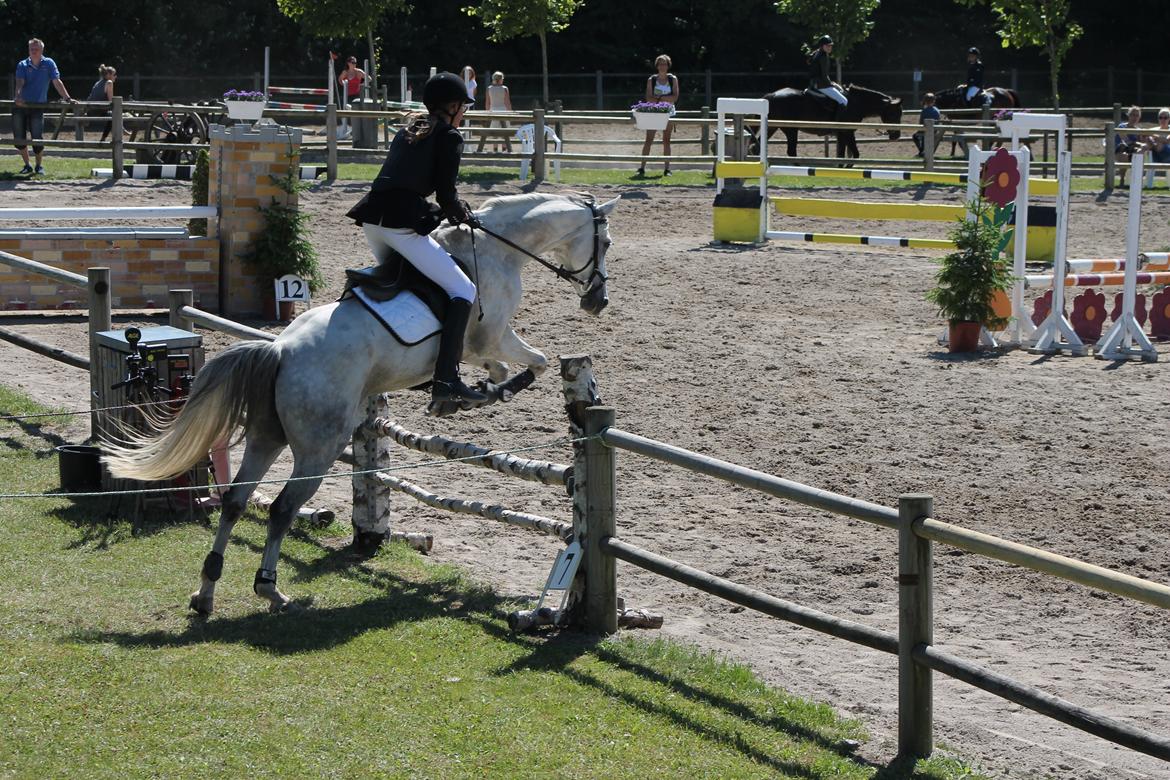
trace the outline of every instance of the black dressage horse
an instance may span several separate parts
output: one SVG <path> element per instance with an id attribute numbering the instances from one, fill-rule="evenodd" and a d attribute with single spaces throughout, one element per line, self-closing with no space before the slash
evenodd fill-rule
<path id="1" fill-rule="evenodd" d="M 980 107 L 982 98 L 977 98 L 974 107 L 967 103 L 965 97 L 967 86 L 962 86 L 936 92 L 936 107 L 940 110 Z M 991 96 L 989 107 L 995 109 L 1018 109 L 1023 108 L 1022 102 L 1017 92 L 1012 89 L 1000 87 L 989 87 L 984 90 L 984 94 Z"/>
<path id="2" fill-rule="evenodd" d="M 848 104 L 841 117 L 836 117 L 836 104 L 831 99 L 797 89 L 784 88 L 763 96 L 769 103 L 769 121 L 783 120 L 796 121 L 836 121 L 856 123 L 870 117 L 879 117 L 883 123 L 897 124 L 901 123 L 902 109 L 901 100 L 877 91 L 854 85 L 847 85 L 843 90 L 848 100 Z M 837 131 L 800 128 L 801 132 L 822 135 L 836 134 L 837 140 L 837 157 L 859 158 L 860 154 L 855 137 L 855 131 Z M 798 129 L 785 127 L 784 131 L 787 141 L 787 156 L 796 157 Z M 888 135 L 891 140 L 896 140 L 901 133 L 897 130 L 889 130 Z M 768 136 L 775 132 L 775 126 L 769 126 Z"/>

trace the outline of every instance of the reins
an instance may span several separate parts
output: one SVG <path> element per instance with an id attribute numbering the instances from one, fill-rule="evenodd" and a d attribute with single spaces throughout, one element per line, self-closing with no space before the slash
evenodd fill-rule
<path id="1" fill-rule="evenodd" d="M 475 230 L 477 229 L 541 264 L 562 279 L 580 284 L 587 284 L 591 290 L 593 279 L 599 277 L 602 283 L 607 282 L 607 276 L 598 270 L 600 233 L 598 226 L 605 223 L 607 219 L 604 214 L 599 213 L 593 201 L 588 199 L 585 204 L 591 211 L 594 230 L 593 252 L 589 261 L 579 269 L 573 270 L 557 265 L 517 244 L 504 236 L 478 223 L 471 230 L 472 252 L 478 278 L 478 268 L 475 244 Z M 580 279 L 577 275 L 591 266 L 593 271 L 587 280 Z"/>

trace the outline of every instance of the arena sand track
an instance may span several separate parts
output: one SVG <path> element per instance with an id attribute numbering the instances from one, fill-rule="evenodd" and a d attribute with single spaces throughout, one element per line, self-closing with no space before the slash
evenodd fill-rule
<path id="1" fill-rule="evenodd" d="M 922 296 L 932 281 L 931 253 L 776 244 L 751 249 L 710 245 L 710 189 L 631 187 L 595 188 L 597 197 L 625 196 L 612 221 L 611 306 L 598 320 L 581 313 L 567 285 L 533 265 L 525 272 L 526 298 L 515 322 L 526 339 L 549 355 L 590 353 L 605 402 L 614 406 L 622 428 L 823 488 L 893 506 L 899 492 L 931 492 L 938 518 L 1168 583 L 1170 354 L 1153 366 L 1012 354 L 949 357 L 934 343 L 941 326 Z M 1154 732 L 1166 733 L 1170 718 L 1170 628 L 1159 610 L 936 545 L 936 642 L 949 651 Z M 802 604 L 896 632 L 896 539 L 888 530 L 823 514 L 620 453 L 618 491 L 620 536 L 636 544 Z M 618 587 L 627 604 L 665 613 L 664 633 L 748 662 L 772 683 L 825 702 L 864 722 L 874 736 L 863 752 L 884 763 L 896 752 L 896 661 L 891 657 L 748 612 L 621 564 Z M 1170 777 L 1167 765 L 1054 723 L 986 694 L 936 675 L 936 741 L 998 776 L 1108 779 Z M 398 529 L 435 533 L 434 559 L 461 564 L 508 595 L 524 600 L 540 591 L 557 543 L 487 521 L 437 512 L 397 496 Z M 555 368 L 513 403 L 439 422 L 421 416 L 424 395 L 401 392 L 393 401 L 400 420 L 410 428 L 507 448 L 558 439 L 566 432 Z M 330 285 L 321 302 L 337 295 L 343 267 L 367 262 L 362 234 L 342 217 L 365 185 L 314 186 L 303 198 Z M 466 467 L 444 466 L 406 475 L 439 493 L 481 498 L 568 520 L 568 503 L 557 491 Z M 113 188 L 74 183 L 21 183 L 5 193 L 6 203 L 187 203 L 185 184 L 125 182 Z M 83 406 L 86 387 L 76 370 L 0 345 L 5 381 L 48 403 Z M 1125 196 L 1074 196 L 1071 255 L 1116 257 L 1122 251 Z M 1143 247 L 1170 245 L 1163 200 L 1147 202 Z M 22 329 L 83 353 L 83 324 Z M 348 515 L 349 480 L 328 480 L 313 503 Z M 888 224 L 853 226 L 850 232 L 923 232 L 920 226 Z M 952 201 L 948 191 L 906 189 L 896 197 Z M 510 184 L 465 192 L 473 202 L 519 190 Z M 172 584 L 184 594 L 197 582 L 198 560 Z M 889 198 L 888 190 L 816 193 Z M 563 446 L 538 456 L 565 462 L 571 453 Z M 227 565 L 255 567 L 252 556 L 232 555 Z M 288 581 L 290 594 L 301 597 L 306 586 Z M 228 342 L 209 333 L 213 351 Z M 401 463 L 424 459 L 404 450 Z M 222 598 L 252 600 L 242 591 Z"/>

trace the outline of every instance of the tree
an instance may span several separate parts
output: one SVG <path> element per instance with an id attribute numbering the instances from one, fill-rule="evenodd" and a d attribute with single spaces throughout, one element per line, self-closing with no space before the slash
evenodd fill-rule
<path id="1" fill-rule="evenodd" d="M 1044 49 L 1050 65 L 1050 87 L 1054 107 L 1059 109 L 1059 73 L 1065 57 L 1076 40 L 1085 32 L 1081 26 L 1069 18 L 1070 0 L 957 0 L 961 5 L 971 6 L 988 2 L 1002 26 L 997 31 L 1004 49 L 1030 46 L 1040 47 Z"/>
<path id="2" fill-rule="evenodd" d="M 320 37 L 365 38 L 368 44 L 373 88 L 377 90 L 377 62 L 375 42 L 373 32 L 379 21 L 386 13 L 404 11 L 409 8 L 407 0 L 277 0 L 277 6 L 283 14 L 300 23 L 304 29 Z"/>
<path id="3" fill-rule="evenodd" d="M 549 104 L 547 37 L 548 32 L 559 32 L 567 28 L 571 18 L 578 8 L 584 4 L 584 0 L 482 0 L 478 7 L 466 7 L 462 10 L 471 16 L 480 18 L 484 25 L 492 31 L 488 38 L 496 43 L 520 36 L 537 36 L 541 46 L 542 91 L 544 106 Z"/>
<path id="4" fill-rule="evenodd" d="M 833 39 L 838 82 L 842 81 L 842 65 L 856 45 L 867 39 L 874 26 L 872 15 L 880 5 L 881 0 L 776 0 L 774 5 L 778 13 L 790 18 L 799 25 L 808 28 L 814 35 L 827 34 Z"/>

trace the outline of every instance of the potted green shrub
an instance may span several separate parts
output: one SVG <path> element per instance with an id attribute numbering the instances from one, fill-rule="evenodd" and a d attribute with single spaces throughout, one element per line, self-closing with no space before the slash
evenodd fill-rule
<path id="1" fill-rule="evenodd" d="M 935 288 L 928 292 L 927 298 L 938 307 L 939 313 L 949 324 L 949 348 L 951 352 L 967 352 L 977 350 L 981 329 L 985 326 L 993 330 L 1003 329 L 1008 320 L 996 314 L 994 303 L 996 296 L 1010 289 L 1014 281 L 1004 250 L 1012 237 L 1012 229 L 1006 227 L 1012 212 L 1011 208 L 997 208 L 982 198 L 978 198 L 967 206 L 972 217 L 960 220 L 949 231 L 950 238 L 956 243 L 956 250 L 940 259 Z"/>
<path id="2" fill-rule="evenodd" d="M 291 301 L 287 312 L 276 312 L 274 281 L 287 274 L 294 274 L 304 279 L 311 292 L 316 292 L 324 286 L 316 252 L 309 239 L 307 226 L 310 216 L 284 200 L 278 199 L 259 209 L 266 223 L 257 237 L 245 261 L 268 282 L 264 300 L 273 302 L 272 319 L 291 319 Z M 298 167 L 290 155 L 288 171 L 284 176 L 273 179 L 274 185 L 290 196 L 304 188 L 298 177 Z"/>

